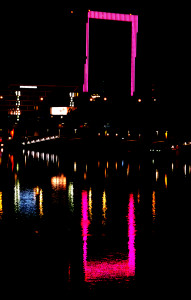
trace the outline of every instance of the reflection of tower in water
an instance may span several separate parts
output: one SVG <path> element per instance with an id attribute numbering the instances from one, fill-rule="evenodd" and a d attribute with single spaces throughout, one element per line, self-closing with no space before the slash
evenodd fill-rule
<path id="1" fill-rule="evenodd" d="M 85 282 L 94 283 L 98 281 L 111 280 L 120 280 L 128 282 L 130 277 L 135 277 L 135 272 L 136 262 L 135 264 L 136 256 L 135 242 L 136 234 L 135 205 L 133 193 L 129 195 L 128 213 L 127 217 L 128 233 L 128 253 L 110 253 L 104 257 L 97 259 L 88 258 L 88 246 L 89 226 L 92 220 L 92 190 L 89 194 L 90 198 L 88 202 L 88 191 L 82 191 L 81 216 L 82 239 L 83 241 L 83 266 Z M 106 201 L 106 192 L 104 191 L 102 199 L 102 216 L 103 218 L 102 223 L 104 226 L 106 219 L 106 212 L 107 208 Z M 91 212 L 90 218 L 88 212 Z"/>

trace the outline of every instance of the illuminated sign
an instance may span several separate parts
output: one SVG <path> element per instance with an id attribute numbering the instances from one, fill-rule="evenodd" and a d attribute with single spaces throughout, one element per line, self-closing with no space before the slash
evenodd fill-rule
<path id="1" fill-rule="evenodd" d="M 89 88 L 89 82 L 88 84 L 89 78 L 89 27 L 89 20 L 92 19 L 108 20 L 117 21 L 130 22 L 132 23 L 131 44 L 131 95 L 132 97 L 135 91 L 135 62 L 137 51 L 137 43 L 138 23 L 138 15 L 111 13 L 92 11 L 88 11 L 88 20 L 86 26 L 86 62 L 84 68 L 84 79 L 83 92 L 88 92 Z"/>
<path id="2" fill-rule="evenodd" d="M 68 107 L 51 107 L 50 110 L 50 114 L 53 115 L 59 115 L 57 116 L 61 115 L 59 116 L 66 115 L 68 114 Z"/>
<path id="3" fill-rule="evenodd" d="M 74 107 L 51 107 L 50 110 L 50 114 L 54 116 L 63 116 L 68 114 L 72 111 L 76 110 L 78 108 Z"/>
<path id="4" fill-rule="evenodd" d="M 37 89 L 37 86 L 20 86 L 21 89 Z"/>

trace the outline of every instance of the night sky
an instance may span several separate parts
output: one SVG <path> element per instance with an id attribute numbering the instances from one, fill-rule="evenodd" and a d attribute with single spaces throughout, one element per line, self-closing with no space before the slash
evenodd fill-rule
<path id="1" fill-rule="evenodd" d="M 85 60 L 85 25 L 87 8 L 64 8 L 60 6 L 49 5 L 38 7 L 30 5 L 2 8 L 1 27 L 1 62 L 1 73 L 0 84 L 7 83 L 62 84 L 82 85 L 83 77 L 83 68 Z M 136 78 L 139 91 L 143 90 L 148 88 L 148 96 L 152 81 L 157 83 L 160 88 L 161 100 L 165 106 L 175 114 L 181 109 L 182 114 L 187 111 L 190 88 L 189 78 L 190 62 L 189 23 L 189 17 L 185 8 L 183 12 L 177 7 L 163 7 L 163 5 L 146 8 L 88 8 L 94 10 L 139 14 L 139 28 L 137 58 L 136 62 L 137 68 Z M 180 108 L 180 98 L 182 104 Z M 73 10 L 74 14 L 69 13 Z"/>
<path id="2" fill-rule="evenodd" d="M 29 6 L 19 10 L 17 6 L 17 10 L 7 8 L 1 21 L 3 30 L 2 37 L 1 50 L 3 59 L 1 65 L 1 82 L 16 83 L 64 84 L 64 85 L 71 84 L 82 84 L 83 78 L 83 68 L 85 60 L 85 25 L 87 8 L 68 8 L 49 6 L 42 8 Z M 140 13 L 142 18 L 143 13 L 143 9 L 125 8 L 88 8 L 94 10 L 124 13 Z M 141 42 L 143 34 L 141 33 L 139 38 Z M 73 10 L 73 14 L 69 13 Z M 117 54 L 119 60 L 119 52 Z M 125 32 L 123 30 L 122 36 Z"/>
<path id="3" fill-rule="evenodd" d="M 163 7 L 161 6 L 153 9 L 152 21 L 153 27 L 151 32 L 152 34 L 152 42 L 151 46 L 152 52 L 152 77 L 160 86 L 161 96 L 161 100 L 168 113 L 170 126 L 189 128 L 190 118 L 190 99 L 190 74 L 190 33 L 189 14 L 187 10 L 176 6 L 170 7 Z"/>
<path id="4" fill-rule="evenodd" d="M 49 5 L 43 6 L 27 5 L 18 7 L 18 4 L 1 8 L 1 78 L 1 82 L 6 81 L 10 82 L 15 81 L 19 81 L 38 80 L 46 82 L 63 82 L 68 83 L 72 81 L 79 81 L 79 78 L 83 72 L 83 66 L 85 57 L 84 40 L 84 26 L 87 8 L 64 8 L 60 6 Z M 156 80 L 161 83 L 163 89 L 168 92 L 166 86 L 169 81 L 170 87 L 174 82 L 178 89 L 178 93 L 182 92 L 179 84 L 184 85 L 183 90 L 187 90 L 188 81 L 184 71 L 189 71 L 189 48 L 189 15 L 185 13 L 186 9 L 182 10 L 175 6 L 171 7 L 157 6 L 156 5 L 148 8 L 88 8 L 94 10 L 111 11 L 122 13 L 138 13 L 140 17 L 139 22 L 138 56 L 137 61 L 142 63 L 147 70 L 151 67 L 151 81 Z M 74 14 L 68 14 L 73 10 Z"/>

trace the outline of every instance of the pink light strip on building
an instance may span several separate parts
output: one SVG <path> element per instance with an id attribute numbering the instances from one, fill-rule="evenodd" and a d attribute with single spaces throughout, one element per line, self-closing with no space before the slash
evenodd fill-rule
<path id="1" fill-rule="evenodd" d="M 137 43 L 138 23 L 138 16 L 136 15 L 122 14 L 115 13 L 101 12 L 93 11 L 89 11 L 88 14 L 88 21 L 86 25 L 86 62 L 84 66 L 84 79 L 83 92 L 88 92 L 89 88 L 89 82 L 88 84 L 89 78 L 89 21 L 90 19 L 109 20 L 116 21 L 131 22 L 132 24 L 132 28 L 131 49 L 131 95 L 132 97 L 135 91 L 135 63 L 137 52 Z"/>

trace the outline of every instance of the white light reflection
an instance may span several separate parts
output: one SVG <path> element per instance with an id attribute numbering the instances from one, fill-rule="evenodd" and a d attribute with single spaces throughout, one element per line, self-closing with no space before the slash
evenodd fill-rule
<path id="1" fill-rule="evenodd" d="M 51 162 L 55 163 L 54 162 L 55 156 L 53 155 L 55 154 L 51 154 Z"/>
<path id="2" fill-rule="evenodd" d="M 39 161 L 40 154 L 38 151 L 36 154 L 36 157 Z"/>
<path id="3" fill-rule="evenodd" d="M 58 155 L 53 154 L 49 153 L 47 153 L 41 152 L 43 153 L 28 150 L 27 152 L 23 151 L 23 154 L 25 158 L 25 168 L 27 163 L 27 157 L 28 159 L 31 155 L 32 157 L 32 158 L 38 161 L 41 159 L 41 160 L 46 161 L 47 166 L 49 166 L 50 162 L 52 164 L 57 164 L 58 168 L 59 166 L 59 160 Z"/>
<path id="4" fill-rule="evenodd" d="M 74 186 L 73 182 L 70 182 L 68 186 L 68 198 L 70 210 L 72 212 L 74 212 Z"/>
<path id="5" fill-rule="evenodd" d="M 15 179 L 14 192 L 14 209 L 16 213 L 19 211 L 20 197 L 20 182 L 18 177 L 16 176 L 18 175 L 15 175 Z"/>
<path id="6" fill-rule="evenodd" d="M 187 173 L 187 167 L 185 163 L 184 168 L 184 174 L 186 177 Z"/>

